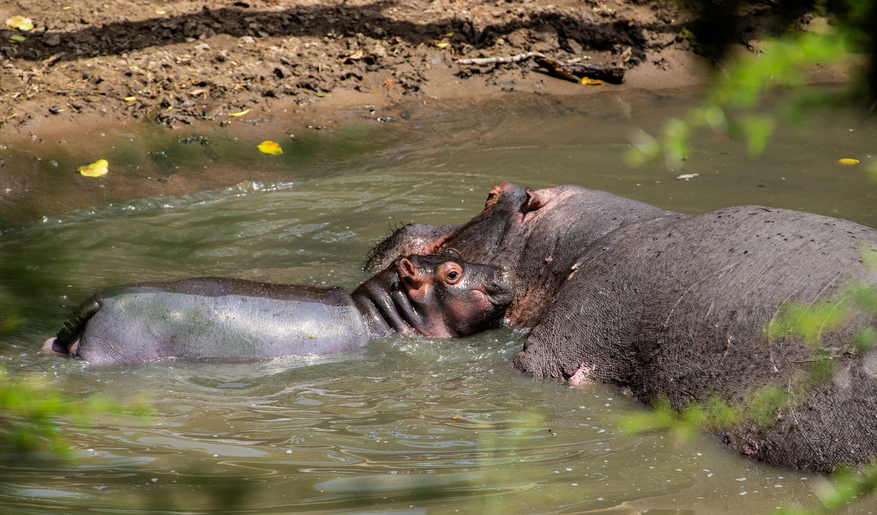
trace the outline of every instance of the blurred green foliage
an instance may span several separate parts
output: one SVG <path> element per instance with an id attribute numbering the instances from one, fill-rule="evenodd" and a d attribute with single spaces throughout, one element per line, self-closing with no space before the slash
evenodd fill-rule
<path id="1" fill-rule="evenodd" d="M 789 508 L 783 508 L 775 512 L 781 515 L 822 515 L 835 513 L 843 509 L 850 508 L 850 504 L 863 497 L 877 491 L 877 466 L 872 465 L 862 470 L 847 470 L 839 471 L 834 474 L 830 483 L 824 484 L 816 490 L 816 497 L 819 503 L 819 507 L 812 510 Z"/>
<path id="2" fill-rule="evenodd" d="M 91 396 L 83 400 L 78 400 L 52 390 L 42 375 L 32 374 L 14 377 L 4 368 L 0 366 L 0 451 L 3 456 L 40 451 L 49 451 L 64 459 L 72 456 L 65 442 L 62 429 L 68 421 L 78 425 L 85 425 L 97 414 L 112 414 L 141 417 L 148 417 L 151 411 L 145 406 L 124 406 L 103 396 Z"/>
<path id="3" fill-rule="evenodd" d="M 806 124 L 806 113 L 816 109 L 852 103 L 864 103 L 864 110 L 874 111 L 877 85 L 873 48 L 875 44 L 872 28 L 877 11 L 870 0 L 847 0 L 843 3 L 826 4 L 808 5 L 788 1 L 777 6 L 811 7 L 824 16 L 815 17 L 806 32 L 792 28 L 779 37 L 765 39 L 752 54 L 729 56 L 727 50 L 731 35 L 727 34 L 715 44 L 721 45 L 722 71 L 716 73 L 709 93 L 701 106 L 688 110 L 682 118 L 668 119 L 659 137 L 645 136 L 626 153 L 624 161 L 633 166 L 661 157 L 669 168 L 679 166 L 688 156 L 690 138 L 701 129 L 708 128 L 716 133 L 736 135 L 746 140 L 748 150 L 752 155 L 763 152 L 779 121 L 800 125 Z M 840 66 L 862 71 L 842 88 L 821 88 L 808 82 L 808 72 L 816 68 Z M 761 108 L 761 100 L 768 94 L 778 90 L 785 91 L 784 100 L 772 113 Z M 711 34 L 702 27 L 692 36 L 699 39 Z M 725 11 L 733 10 L 743 2 L 732 1 L 724 6 Z M 704 14 L 708 26 L 723 23 L 713 11 L 717 23 L 710 25 L 708 13 Z M 877 164 L 872 164 L 868 171 L 877 178 Z M 710 0 L 701 0 L 701 6 L 706 13 Z"/>

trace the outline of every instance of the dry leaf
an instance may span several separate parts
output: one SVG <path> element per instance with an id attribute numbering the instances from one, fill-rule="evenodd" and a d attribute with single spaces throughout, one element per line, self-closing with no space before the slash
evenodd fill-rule
<path id="1" fill-rule="evenodd" d="M 364 55 L 363 51 L 361 49 L 357 50 L 352 54 L 346 57 L 345 59 L 352 60 L 358 60 L 363 59 Z"/>
<path id="2" fill-rule="evenodd" d="M 22 31 L 29 31 L 34 29 L 34 25 L 31 19 L 20 16 L 13 16 L 5 22 L 8 27 Z"/>
<path id="3" fill-rule="evenodd" d="M 586 77 L 581 78 L 581 83 L 585 85 L 603 85 L 603 81 Z"/>
<path id="4" fill-rule="evenodd" d="M 262 152 L 267 154 L 276 155 L 280 155 L 283 153 L 282 149 L 278 143 L 269 140 L 265 141 L 258 145 L 258 149 Z"/>
<path id="5" fill-rule="evenodd" d="M 859 160 L 850 158 L 843 158 L 838 160 L 838 163 L 844 165 L 855 165 L 859 163 Z"/>
<path id="6" fill-rule="evenodd" d="M 108 161 L 104 159 L 100 159 L 94 163 L 78 167 L 77 171 L 82 175 L 88 177 L 99 177 L 108 174 Z"/>

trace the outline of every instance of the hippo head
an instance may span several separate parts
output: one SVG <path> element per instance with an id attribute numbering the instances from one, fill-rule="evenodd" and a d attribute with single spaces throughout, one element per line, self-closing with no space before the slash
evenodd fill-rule
<path id="1" fill-rule="evenodd" d="M 406 317 L 418 332 L 425 335 L 439 337 L 451 337 L 471 334 L 487 326 L 501 315 L 513 298 L 513 279 L 507 269 L 464 262 L 460 253 L 452 248 L 436 254 L 424 255 L 412 255 L 400 258 L 394 263 L 401 289 L 409 300 L 414 312 Z"/>
<path id="2" fill-rule="evenodd" d="M 652 218 L 669 213 L 653 206 L 615 196 L 606 192 L 570 185 L 534 190 L 527 189 L 502 181 L 490 191 L 483 211 L 468 222 L 456 225 L 438 226 L 411 224 L 401 227 L 378 244 L 369 254 L 365 269 L 369 271 L 381 270 L 400 256 L 411 254 L 431 254 L 450 248 L 457 249 L 466 261 L 507 268 L 512 271 L 516 282 L 514 297 L 505 316 L 510 325 L 522 327 L 533 325 L 556 291 L 569 275 L 576 260 L 594 241 L 623 224 L 645 218 Z"/>

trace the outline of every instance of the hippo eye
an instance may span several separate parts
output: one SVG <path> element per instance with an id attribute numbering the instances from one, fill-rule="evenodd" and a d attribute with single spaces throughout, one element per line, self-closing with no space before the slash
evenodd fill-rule
<path id="1" fill-rule="evenodd" d="M 459 283 L 463 277 L 462 269 L 459 264 L 452 262 L 447 262 L 440 265 L 438 273 L 440 279 L 447 284 L 452 285 Z"/>

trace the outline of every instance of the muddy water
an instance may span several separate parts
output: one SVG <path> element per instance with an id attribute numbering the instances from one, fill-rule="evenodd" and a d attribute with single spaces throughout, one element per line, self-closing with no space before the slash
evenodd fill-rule
<path id="1" fill-rule="evenodd" d="M 345 355 L 293 358 L 245 365 L 166 363 L 124 368 L 89 369 L 80 363 L 35 355 L 36 347 L 59 327 L 70 307 L 101 287 L 119 283 L 214 275 L 352 288 L 367 277 L 359 268 L 368 249 L 393 224 L 415 220 L 436 223 L 463 221 L 479 212 L 487 191 L 501 179 L 537 187 L 573 182 L 692 213 L 734 204 L 760 204 L 810 210 L 877 226 L 876 186 L 863 178 L 862 167 L 838 166 L 837 158 L 877 159 L 877 125 L 837 112 L 815 121 L 812 134 L 781 133 L 766 156 L 748 158 L 743 143 L 702 135 L 684 168 L 671 170 L 657 164 L 629 170 L 620 160 L 631 132 L 653 131 L 667 115 L 678 114 L 691 97 L 626 94 L 578 98 L 513 97 L 484 105 L 427 103 L 374 113 L 367 106 L 340 114 L 319 131 L 273 119 L 246 131 L 204 128 L 182 136 L 144 128 L 106 135 L 105 149 L 95 133 L 88 151 L 115 151 L 123 169 L 84 187 L 104 189 L 105 203 L 28 219 L 44 207 L 82 193 L 72 181 L 64 194 L 10 193 L 5 208 L 27 216 L 7 217 L 0 238 L 3 309 L 25 322 L 0 337 L 0 356 L 14 378 L 38 373 L 54 388 L 76 396 L 100 393 L 124 401 L 149 401 L 156 413 L 150 421 L 103 414 L 89 427 L 66 425 L 66 442 L 76 459 L 66 461 L 45 453 L 0 461 L 0 507 L 18 513 L 492 513 L 713 513 L 771 513 L 781 506 L 812 506 L 822 478 L 762 466 L 725 451 L 706 435 L 682 442 L 667 434 L 627 435 L 618 431 L 621 419 L 644 409 L 612 388 L 536 382 L 507 370 L 503 363 L 520 347 L 524 334 L 501 328 L 458 341 L 394 336 Z M 47 160 L 60 170 L 83 164 L 76 152 L 38 145 L 4 149 L 7 167 L 22 166 L 37 176 Z M 234 186 L 176 195 L 133 196 L 158 180 L 208 182 L 211 175 L 235 182 Z M 252 153 L 262 138 L 280 141 L 286 153 L 278 160 Z M 877 501 L 856 505 L 856 512 L 877 511 Z M 675 177 L 697 173 L 688 182 Z"/>

